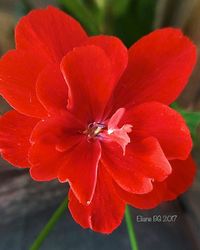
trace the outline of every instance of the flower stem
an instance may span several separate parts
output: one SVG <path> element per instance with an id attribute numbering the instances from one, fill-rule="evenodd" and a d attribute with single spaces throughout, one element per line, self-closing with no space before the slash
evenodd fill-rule
<path id="1" fill-rule="evenodd" d="M 135 232 L 134 227 L 132 221 L 130 210 L 131 209 L 127 206 L 126 205 L 125 218 L 126 223 L 129 236 L 130 243 L 131 247 L 132 250 L 139 250 L 138 247 L 138 245 Z"/>
<path id="2" fill-rule="evenodd" d="M 57 222 L 61 217 L 66 210 L 68 202 L 68 198 L 66 196 L 65 200 L 64 200 L 53 214 L 52 216 L 45 226 L 39 234 L 32 245 L 29 250 L 38 250 L 42 244 L 43 242 L 54 227 Z"/>

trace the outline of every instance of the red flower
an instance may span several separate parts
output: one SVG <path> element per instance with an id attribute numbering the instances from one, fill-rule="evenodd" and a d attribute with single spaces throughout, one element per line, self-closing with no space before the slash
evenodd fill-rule
<path id="1" fill-rule="evenodd" d="M 194 163 L 189 155 L 192 147 L 192 142 L 189 131 L 182 117 L 176 112 L 167 106 L 174 101 L 186 85 L 196 60 L 196 50 L 192 42 L 177 29 L 167 28 L 155 31 L 136 42 L 128 51 L 119 39 L 111 36 L 98 36 L 88 37 L 77 21 L 55 8 L 50 7 L 46 9 L 33 11 L 22 19 L 17 26 L 15 35 L 16 41 L 16 49 L 7 53 L 0 61 L 0 91 L 2 95 L 14 109 L 0 117 L 0 146 L 2 157 L 14 165 L 20 167 L 29 167 L 32 178 L 39 181 L 47 181 L 57 178 L 62 182 L 68 181 L 70 185 L 69 201 L 69 208 L 74 219 L 85 228 L 90 228 L 101 233 L 109 233 L 119 225 L 122 220 L 126 203 L 138 208 L 153 208 L 163 201 L 172 200 L 185 191 L 192 183 L 195 171 Z"/>

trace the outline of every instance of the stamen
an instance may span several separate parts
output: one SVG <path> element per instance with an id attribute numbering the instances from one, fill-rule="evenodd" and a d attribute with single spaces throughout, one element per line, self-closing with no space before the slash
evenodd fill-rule
<path id="1" fill-rule="evenodd" d="M 92 122 L 94 123 L 91 123 L 89 124 L 87 129 L 84 132 L 83 130 L 83 134 L 86 134 L 90 140 L 91 137 L 92 138 L 94 138 L 98 136 L 106 127 L 104 124 L 100 123 Z"/>
<path id="2" fill-rule="evenodd" d="M 130 142 L 130 138 L 128 134 L 132 132 L 132 125 L 130 124 L 125 124 L 120 128 L 118 125 L 122 118 L 125 112 L 125 108 L 119 108 L 109 120 L 105 121 L 105 123 L 95 122 L 89 124 L 86 130 L 82 132 L 87 136 L 87 140 L 90 142 L 94 141 L 94 139 L 97 139 L 102 141 L 115 142 L 119 144 L 122 148 L 124 156 L 126 147 Z"/>

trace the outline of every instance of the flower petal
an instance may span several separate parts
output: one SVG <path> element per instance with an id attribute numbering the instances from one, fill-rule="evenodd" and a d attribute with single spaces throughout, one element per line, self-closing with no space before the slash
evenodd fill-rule
<path id="1" fill-rule="evenodd" d="M 69 181 L 71 188 L 79 201 L 80 202 L 85 205 L 90 203 L 93 197 L 96 184 L 98 164 L 101 154 L 101 149 L 100 145 L 98 141 L 94 142 L 88 142 L 84 136 L 80 143 L 73 148 L 74 149 L 66 153 L 66 160 L 59 171 L 58 177 L 61 182 Z"/>
<path id="2" fill-rule="evenodd" d="M 149 137 L 140 142 L 132 142 L 129 144 L 127 146 L 125 155 L 122 154 L 122 151 L 116 143 L 110 143 L 110 142 L 102 144 L 102 161 L 105 166 L 110 174 L 120 187 L 129 192 L 133 193 L 142 194 L 150 192 L 152 189 L 152 180 L 163 181 L 171 172 L 171 167 L 169 163 L 165 157 L 159 144 L 155 138 Z"/>
<path id="3" fill-rule="evenodd" d="M 46 111 L 38 100 L 36 95 L 35 86 L 38 75 L 47 64 L 48 63 L 47 59 L 37 55 L 39 54 L 34 51 L 24 51 L 14 50 L 7 53 L 0 61 L 0 93 L 7 101 L 11 106 L 19 112 L 24 114 L 36 117 L 42 117 L 46 115 Z"/>
<path id="4" fill-rule="evenodd" d="M 195 176 L 196 168 L 195 164 L 191 156 L 187 160 L 183 161 L 179 160 L 171 161 L 170 163 L 172 167 L 172 173 L 167 179 L 162 182 L 155 182 L 154 185 L 153 190 L 149 193 L 141 195 L 132 194 L 127 192 L 123 190 L 118 186 L 116 186 L 116 189 L 121 198 L 123 198 L 126 202 L 134 207 L 141 209 L 150 209 L 155 207 L 161 203 L 167 201 L 175 199 L 181 194 L 183 193 L 191 186 Z"/>
<path id="5" fill-rule="evenodd" d="M 133 127 L 131 136 L 133 141 L 137 138 L 143 138 L 151 136 L 157 138 L 167 158 L 171 160 L 176 159 L 185 160 L 188 156 L 192 148 L 192 141 L 189 130 L 186 124 L 181 115 L 172 109 L 165 105 L 160 103 L 154 102 L 149 102 L 135 106 L 127 111 L 121 121 L 121 124 L 127 123 L 132 125 Z"/>
<path id="6" fill-rule="evenodd" d="M 30 172 L 33 179 L 40 181 L 48 181 L 57 178 L 62 182 L 70 181 L 69 182 L 72 188 L 81 202 L 86 203 L 90 201 L 92 197 L 96 183 L 96 174 L 100 152 L 100 146 L 98 142 L 90 143 L 87 140 L 86 136 L 79 132 L 85 130 L 85 127 L 71 113 L 66 112 L 56 116 L 46 118 L 39 122 L 32 132 L 31 137 L 32 146 L 29 152 L 29 160 L 32 166 Z"/>
<path id="7" fill-rule="evenodd" d="M 39 76 L 36 84 L 36 88 L 37 96 L 40 101 L 48 112 L 48 113 L 53 114 L 57 114 L 61 112 L 66 111 L 67 107 L 68 97 L 68 92 L 67 85 L 64 79 L 60 70 L 59 66 L 55 64 L 52 64 L 48 66 L 41 72 Z"/>
<path id="8" fill-rule="evenodd" d="M 196 61 L 196 49 L 193 43 L 185 36 L 184 36 L 180 30 L 172 28 L 166 28 L 157 30 L 142 38 L 129 49 L 129 61 L 128 66 L 115 91 L 116 103 L 116 108 L 148 101 L 158 101 L 167 104 L 171 104 L 176 99 L 187 83 Z"/>
<path id="9" fill-rule="evenodd" d="M 54 7 L 50 6 L 45 9 L 31 11 L 28 15 L 22 18 L 16 28 L 16 32 L 15 36 L 17 49 L 26 49 L 30 50 L 34 48 L 42 54 L 42 53 L 49 57 L 50 61 L 59 62 L 66 53 L 71 50 L 75 47 L 80 45 L 87 37 L 86 33 L 77 21 L 70 16 L 61 11 Z"/>
<path id="10" fill-rule="evenodd" d="M 197 168 L 196 164 L 190 155 L 187 159 L 183 161 L 179 160 L 175 160 L 170 162 L 173 170 L 171 175 L 166 179 L 166 187 L 168 191 L 164 193 L 164 198 L 166 201 L 175 199 L 181 194 L 185 192 L 192 184 L 193 183 Z"/>
<path id="11" fill-rule="evenodd" d="M 109 129 L 113 130 L 118 127 L 118 125 L 123 116 L 124 116 L 125 110 L 124 108 L 121 108 L 117 110 L 112 116 L 109 120 L 108 123 L 108 131 Z"/>
<path id="12" fill-rule="evenodd" d="M 68 144 L 68 138 L 72 136 L 81 136 L 80 131 L 83 131 L 85 128 L 85 126 L 71 114 L 68 112 L 63 113 L 56 116 L 48 117 L 44 119 L 41 120 L 34 129 L 31 135 L 30 139 L 32 143 L 34 143 L 38 141 L 42 141 L 46 143 L 49 143 L 57 145 L 60 144 Z"/>
<path id="13" fill-rule="evenodd" d="M 39 120 L 37 119 L 25 116 L 13 110 L 4 114 L 0 119 L 0 151 L 3 158 L 15 166 L 20 167 L 29 167 L 30 163 L 29 163 L 27 158 L 28 154 L 28 151 L 30 147 L 31 146 L 29 141 L 30 135 L 33 129 Z"/>
<path id="14" fill-rule="evenodd" d="M 125 204 L 116 193 L 113 182 L 112 178 L 111 178 L 103 167 L 99 166 L 98 178 L 96 187 L 92 202 L 87 206 L 82 205 L 76 198 L 72 191 L 69 192 L 69 209 L 75 221 L 85 228 L 89 228 L 97 232 L 106 233 L 106 234 L 111 233 L 114 229 L 118 227 L 121 222 L 123 218 L 125 208 Z"/>
<path id="15" fill-rule="evenodd" d="M 39 181 L 49 181 L 57 178 L 59 169 L 61 165 L 64 160 L 64 154 L 60 152 L 59 152 L 55 149 L 55 145 L 49 142 L 45 143 L 45 141 L 38 141 L 30 148 L 29 153 L 29 160 L 31 164 L 30 173 L 31 176 L 34 180 Z"/>
<path id="16" fill-rule="evenodd" d="M 31 135 L 30 140 L 32 144 L 29 153 L 29 160 L 32 166 L 31 169 L 31 175 L 33 179 L 40 181 L 46 181 L 54 179 L 58 177 L 58 173 L 60 168 L 64 162 L 68 159 L 68 155 L 66 151 L 70 150 L 74 147 L 79 144 L 82 138 L 80 134 L 78 133 L 79 129 L 82 129 L 82 124 L 80 124 L 74 116 L 67 112 L 60 115 L 46 118 L 40 121 L 35 127 Z"/>
<path id="17" fill-rule="evenodd" d="M 91 45 L 92 46 L 87 46 L 76 48 L 65 56 L 61 64 L 61 69 L 68 85 L 69 89 L 69 99 L 68 108 L 80 118 L 88 122 L 92 122 L 101 120 L 105 107 L 110 98 L 112 94 L 113 89 L 115 85 L 115 79 L 112 72 L 111 68 L 111 64 L 109 59 L 106 55 L 104 51 L 99 47 Z"/>
<path id="18" fill-rule="evenodd" d="M 88 40 L 83 44 L 93 45 L 101 47 L 109 58 L 111 63 L 112 68 L 116 78 L 116 81 L 118 81 L 125 69 L 127 65 L 128 61 L 128 53 L 127 49 L 120 39 L 116 38 L 118 37 L 102 35 L 97 35 L 99 36 L 93 36 L 88 38 Z"/>

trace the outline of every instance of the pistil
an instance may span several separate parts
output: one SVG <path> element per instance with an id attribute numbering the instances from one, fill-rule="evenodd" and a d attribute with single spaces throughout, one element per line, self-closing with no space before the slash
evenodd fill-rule
<path id="1" fill-rule="evenodd" d="M 83 133 L 84 134 L 86 134 L 87 135 L 89 139 L 97 137 L 102 131 L 106 129 L 106 125 L 105 125 L 101 123 L 92 122 L 94 123 L 90 123 L 87 128 Z"/>
<path id="2" fill-rule="evenodd" d="M 87 136 L 88 140 L 89 141 L 93 141 L 94 139 L 98 139 L 102 141 L 109 142 L 115 142 L 119 144 L 122 148 L 124 156 L 126 147 L 130 142 L 130 138 L 128 134 L 132 132 L 132 125 L 130 124 L 125 124 L 121 127 L 117 127 L 122 118 L 124 114 L 125 110 L 124 108 L 119 108 L 113 115 L 110 119 L 105 121 L 104 123 L 94 122 L 89 124 L 87 128 L 83 133 Z"/>

